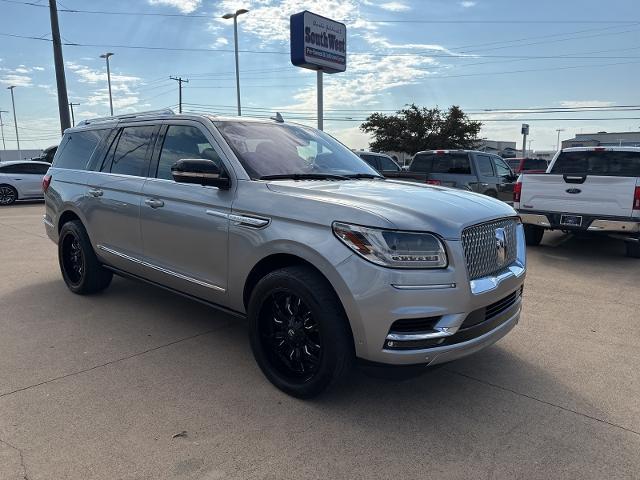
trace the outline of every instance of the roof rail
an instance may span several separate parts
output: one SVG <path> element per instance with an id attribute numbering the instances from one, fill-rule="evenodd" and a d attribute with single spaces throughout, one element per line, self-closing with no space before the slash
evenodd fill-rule
<path id="1" fill-rule="evenodd" d="M 138 112 L 132 113 L 113 116 L 101 117 L 83 120 L 77 123 L 77 126 L 86 125 L 97 123 L 107 122 L 117 120 L 130 119 L 149 116 L 163 116 L 176 115 L 172 109 L 158 109 L 160 110 L 155 110 Z"/>

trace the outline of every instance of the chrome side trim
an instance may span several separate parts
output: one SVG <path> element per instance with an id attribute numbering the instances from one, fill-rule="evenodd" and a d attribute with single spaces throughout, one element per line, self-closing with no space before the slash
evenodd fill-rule
<path id="1" fill-rule="evenodd" d="M 180 279 L 208 288 L 218 291 L 225 292 L 226 289 L 210 283 L 190 277 L 168 269 L 158 266 L 142 260 L 117 251 L 100 244 L 96 247 L 101 250 L 132 262 L 155 270 Z"/>
<path id="2" fill-rule="evenodd" d="M 595 219 L 588 228 L 589 231 L 602 231 L 623 232 L 627 232 L 634 233 L 640 231 L 640 222 L 634 221 L 620 221 L 600 219 Z"/>
<path id="3" fill-rule="evenodd" d="M 404 334 L 394 333 L 390 333 L 386 336 L 386 340 L 395 341 L 414 341 L 444 338 L 453 335 L 459 330 L 459 325 L 454 327 L 435 327 L 433 332 L 421 333 L 408 333 Z"/>
<path id="4" fill-rule="evenodd" d="M 270 219 L 261 217 L 257 217 L 234 214 L 227 213 L 212 209 L 207 209 L 206 214 L 223 218 L 230 220 L 235 226 L 239 226 L 255 228 L 261 228 L 266 227 L 270 223 Z"/>
<path id="5" fill-rule="evenodd" d="M 46 214 L 45 216 L 44 214 L 42 220 L 45 225 L 50 228 L 54 228 L 55 227 L 53 223 L 46 218 Z"/>
<path id="6" fill-rule="evenodd" d="M 443 289 L 456 288 L 456 283 L 448 283 L 446 284 L 439 284 L 417 285 L 409 285 L 391 284 L 392 287 L 399 290 L 432 290 Z"/>
<path id="7" fill-rule="evenodd" d="M 551 225 L 548 219 L 545 215 L 535 214 L 519 213 L 522 223 L 527 224 L 531 224 L 540 226 L 545 227 L 550 227 Z"/>
<path id="8" fill-rule="evenodd" d="M 510 278 L 521 277 L 526 271 L 526 247 L 524 235 L 524 229 L 522 223 L 516 227 L 516 237 L 517 252 L 516 261 L 497 274 L 472 280 L 470 282 L 470 286 L 471 292 L 475 295 L 482 294 L 495 289 L 504 281 Z"/>

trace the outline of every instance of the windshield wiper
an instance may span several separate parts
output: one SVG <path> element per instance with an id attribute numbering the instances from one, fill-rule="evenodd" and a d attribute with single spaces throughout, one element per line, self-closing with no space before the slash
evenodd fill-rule
<path id="1" fill-rule="evenodd" d="M 380 175 L 365 173 L 359 173 L 355 174 L 351 174 L 345 175 L 347 177 L 351 179 L 375 179 L 373 178 L 380 179 L 384 179 L 386 178 Z"/>
<path id="2" fill-rule="evenodd" d="M 291 174 L 283 174 L 265 175 L 258 178 L 261 180 L 273 180 L 282 179 L 305 180 L 321 180 L 325 179 L 338 180 L 348 180 L 349 177 L 341 175 L 325 173 L 293 173 Z"/>

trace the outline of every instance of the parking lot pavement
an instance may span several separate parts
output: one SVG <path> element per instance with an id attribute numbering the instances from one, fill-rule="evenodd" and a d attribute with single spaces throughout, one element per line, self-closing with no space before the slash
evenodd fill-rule
<path id="1" fill-rule="evenodd" d="M 65 287 L 58 270 L 55 245 L 46 238 L 41 222 L 42 203 L 0 208 L 0 479 L 83 479 L 412 478 L 581 478 L 640 478 L 640 294 L 640 262 L 626 258 L 621 243 L 606 239 L 577 239 L 558 233 L 547 234 L 542 246 L 529 249 L 524 311 L 519 325 L 503 340 L 481 353 L 406 381 L 379 380 L 355 371 L 351 384 L 314 401 L 300 401 L 282 394 L 266 381 L 252 359 L 244 323 L 207 307 L 143 284 L 117 277 L 105 293 L 89 297 L 74 296 Z"/>

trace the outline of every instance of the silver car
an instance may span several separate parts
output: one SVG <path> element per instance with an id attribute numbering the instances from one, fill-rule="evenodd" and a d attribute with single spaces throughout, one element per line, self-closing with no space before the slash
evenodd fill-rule
<path id="1" fill-rule="evenodd" d="M 522 225 L 512 207 L 482 195 L 447 188 L 386 179 L 333 137 L 312 128 L 279 121 L 197 115 L 176 115 L 168 111 L 86 121 L 66 131 L 45 182 L 46 213 L 44 220 L 49 237 L 57 243 L 62 276 L 71 291 L 83 295 L 106 289 L 114 274 L 137 278 L 207 303 L 234 315 L 248 318 L 250 341 L 258 365 L 273 384 L 289 394 L 306 399 L 345 379 L 356 358 L 371 364 L 427 366 L 447 362 L 478 351 L 506 335 L 518 323 L 525 272 L 525 245 Z"/>
<path id="2" fill-rule="evenodd" d="M 37 199 L 43 198 L 43 188 L 42 183 L 45 175 L 50 166 L 48 163 L 36 161 L 9 161 L 0 163 L 0 205 L 9 205 L 18 200 Z"/>

